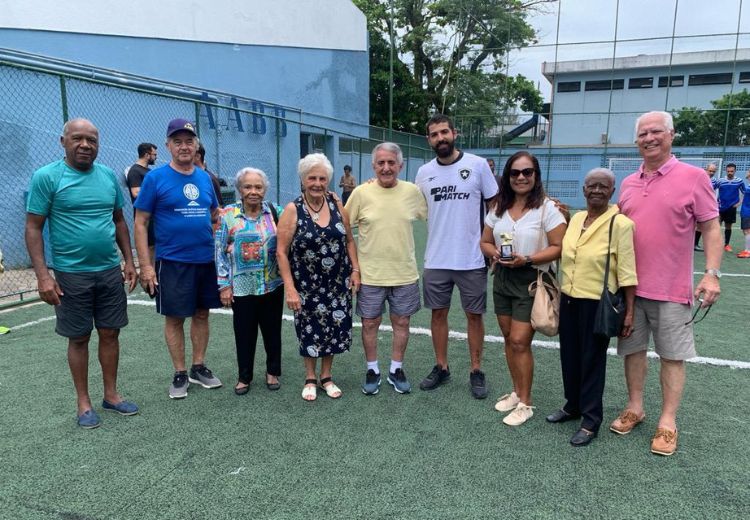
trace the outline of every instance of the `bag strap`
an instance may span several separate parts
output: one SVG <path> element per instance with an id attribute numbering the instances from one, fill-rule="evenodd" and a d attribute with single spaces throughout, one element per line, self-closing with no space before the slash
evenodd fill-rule
<path id="1" fill-rule="evenodd" d="M 547 198 L 543 199 L 541 216 L 540 225 L 540 231 L 538 240 L 537 251 L 542 250 L 543 241 L 545 233 L 545 228 L 544 223 L 546 208 L 546 204 Z"/>
<path id="2" fill-rule="evenodd" d="M 274 223 L 277 225 L 279 220 L 278 214 L 274 204 L 272 202 L 268 202 L 268 206 L 273 218 Z"/>
<path id="3" fill-rule="evenodd" d="M 615 219 L 618 214 L 615 214 L 610 220 L 608 235 L 608 248 L 607 252 L 605 269 L 604 282 L 604 290 L 608 290 L 608 281 L 610 266 L 611 240 L 612 236 L 612 232 Z"/>

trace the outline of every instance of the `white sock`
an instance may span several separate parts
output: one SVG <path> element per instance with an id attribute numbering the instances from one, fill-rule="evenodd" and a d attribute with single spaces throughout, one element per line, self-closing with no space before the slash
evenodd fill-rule
<path id="1" fill-rule="evenodd" d="M 746 234 L 748 235 L 745 235 L 745 250 L 746 250 L 750 251 L 750 234 Z"/>
<path id="2" fill-rule="evenodd" d="M 367 365 L 367 369 L 369 370 L 373 370 L 376 374 L 380 374 L 379 368 L 377 359 L 376 361 L 369 362 L 368 360 Z"/>
<path id="3" fill-rule="evenodd" d="M 390 373 L 395 373 L 396 370 L 402 368 L 403 362 L 399 361 L 391 360 L 390 367 Z"/>

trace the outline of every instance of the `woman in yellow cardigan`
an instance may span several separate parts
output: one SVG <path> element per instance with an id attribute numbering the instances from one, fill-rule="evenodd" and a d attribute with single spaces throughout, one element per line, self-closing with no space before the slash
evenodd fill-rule
<path id="1" fill-rule="evenodd" d="M 633 242 L 634 222 L 619 213 L 617 205 L 608 206 L 615 189 L 615 177 L 612 171 L 605 168 L 595 168 L 585 176 L 583 191 L 588 207 L 572 217 L 562 243 L 561 272 L 561 300 L 559 333 L 562 374 L 566 404 L 546 418 L 548 422 L 559 423 L 581 418 L 580 428 L 569 441 L 575 446 L 585 446 L 596 437 L 603 418 L 603 406 L 602 399 L 605 381 L 606 359 L 609 338 L 593 335 L 594 318 L 603 288 L 611 218 L 615 218 L 612 230 L 610 253 L 609 291 L 613 293 L 620 287 L 624 290 L 626 302 L 625 320 L 621 336 L 629 336 L 632 331 L 636 278 Z"/>

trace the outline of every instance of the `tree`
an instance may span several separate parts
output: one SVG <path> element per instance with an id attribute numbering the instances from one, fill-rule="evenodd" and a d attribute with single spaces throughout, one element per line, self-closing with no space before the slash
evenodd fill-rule
<path id="1" fill-rule="evenodd" d="M 713 109 L 703 110 L 696 107 L 684 107 L 674 114 L 675 134 L 674 144 L 678 146 L 709 146 L 742 145 L 748 144 L 750 136 L 750 93 L 744 88 L 742 91 L 732 94 L 727 94 L 718 99 L 711 102 Z"/>
<path id="2" fill-rule="evenodd" d="M 391 28 L 397 36 L 397 58 L 394 62 L 394 83 L 399 82 L 399 87 L 394 90 L 394 119 L 396 115 L 396 95 L 406 97 L 398 102 L 408 100 L 406 108 L 399 103 L 399 109 L 409 109 L 408 116 L 398 115 L 402 129 L 422 124 L 431 112 L 440 111 L 449 114 L 476 113 L 492 120 L 519 102 L 528 110 L 540 110 L 541 97 L 531 83 L 524 77 L 509 78 L 503 73 L 505 56 L 509 48 L 521 47 L 535 41 L 535 32 L 526 20 L 529 13 L 552 0 L 353 0 L 367 17 L 370 34 L 371 88 L 371 100 L 387 99 L 390 40 Z M 387 100 L 385 118 L 380 111 L 382 104 L 371 102 L 371 121 L 387 121 Z M 393 10 L 393 28 L 390 13 L 391 3 Z M 410 81 L 405 74 L 408 70 Z"/>

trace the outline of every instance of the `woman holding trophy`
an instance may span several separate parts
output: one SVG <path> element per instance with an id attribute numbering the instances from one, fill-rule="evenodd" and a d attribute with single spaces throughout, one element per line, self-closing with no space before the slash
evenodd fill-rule
<path id="1" fill-rule="evenodd" d="M 534 331 L 530 322 L 533 297 L 529 295 L 528 285 L 537 279 L 538 270 L 549 271 L 552 262 L 560 258 L 562 240 L 567 227 L 565 218 L 553 201 L 546 198 L 541 179 L 539 163 L 535 157 L 526 151 L 520 151 L 511 156 L 506 163 L 500 181 L 500 193 L 486 215 L 481 242 L 482 254 L 491 259 L 494 272 L 493 294 L 495 311 L 505 342 L 505 354 L 513 386 L 512 391 L 499 398 L 494 408 L 501 412 L 510 412 L 502 421 L 511 426 L 521 425 L 533 416 L 531 392 L 534 363 L 531 347 Z"/>

